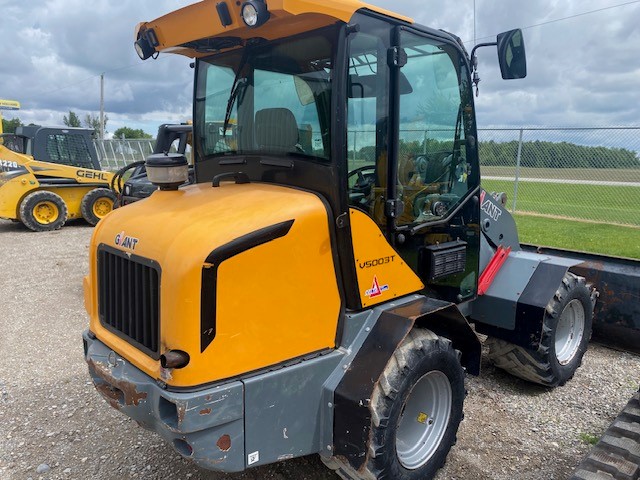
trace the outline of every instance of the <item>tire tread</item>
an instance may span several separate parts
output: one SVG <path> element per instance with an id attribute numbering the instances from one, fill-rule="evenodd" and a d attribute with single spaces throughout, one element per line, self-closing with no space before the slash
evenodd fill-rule
<path id="1" fill-rule="evenodd" d="M 609 427 L 598 443 L 582 461 L 570 480 L 640 480 L 640 393 L 638 391 Z"/>
<path id="2" fill-rule="evenodd" d="M 61 228 L 66 222 L 68 215 L 68 210 L 63 198 L 53 192 L 46 190 L 37 190 L 24 197 L 19 206 L 19 213 L 20 219 L 24 225 L 32 231 L 39 232 L 57 230 Z M 59 216 L 57 220 L 50 224 L 41 224 L 33 216 L 32 211 L 36 204 L 45 201 L 49 201 L 56 204 L 59 211 Z"/>
<path id="3" fill-rule="evenodd" d="M 592 308 L 590 312 L 585 311 L 586 315 L 592 316 L 595 303 L 595 294 L 590 292 L 590 288 L 583 277 L 567 272 L 564 277 L 554 296 L 545 309 L 546 313 L 542 329 L 542 338 L 537 350 L 528 349 L 500 339 L 489 337 L 485 343 L 489 348 L 489 360 L 495 366 L 515 376 L 531 382 L 551 387 L 562 386 L 573 377 L 575 371 L 581 364 L 584 351 L 576 353 L 577 363 L 575 369 L 565 377 L 560 377 L 555 373 L 548 357 L 553 351 L 550 344 L 553 340 L 553 330 L 549 325 L 550 319 L 557 319 L 562 312 L 562 302 L 576 289 L 580 289 L 590 297 Z M 591 335 L 590 321 L 589 328 L 585 330 L 584 334 L 589 340 Z"/>
<path id="4" fill-rule="evenodd" d="M 368 448 L 368 460 L 362 468 L 357 471 L 344 459 L 337 457 L 326 458 L 322 456 L 322 462 L 344 480 L 398 480 L 391 477 L 389 471 L 380 465 L 381 461 L 377 461 L 390 447 L 384 444 L 384 436 L 379 432 L 389 424 L 389 414 L 404 381 L 411 373 L 411 366 L 417 356 L 421 356 L 431 349 L 446 352 L 459 361 L 459 352 L 453 349 L 451 341 L 443 337 L 439 337 L 431 331 L 413 328 L 393 354 L 381 375 L 372 395 L 370 406 L 372 417 L 372 427 L 379 429 L 372 432 Z M 453 441 L 447 447 L 447 452 L 457 442 L 454 434 Z M 437 467 L 442 467 L 446 459 L 446 454 Z M 459 373 L 463 375 L 462 366 Z"/>

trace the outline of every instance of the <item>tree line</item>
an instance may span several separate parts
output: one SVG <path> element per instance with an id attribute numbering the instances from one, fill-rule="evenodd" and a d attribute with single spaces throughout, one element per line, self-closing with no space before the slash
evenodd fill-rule
<path id="1" fill-rule="evenodd" d="M 521 166 L 537 168 L 588 168 L 609 169 L 640 168 L 640 160 L 636 152 L 623 148 L 614 148 L 598 146 L 589 146 L 579 145 L 567 142 L 537 141 L 522 142 L 521 157 Z M 516 165 L 519 141 L 501 142 L 490 141 L 479 142 L 479 153 L 481 164 L 485 166 L 499 166 Z"/>
<path id="2" fill-rule="evenodd" d="M 521 157 L 521 167 L 544 168 L 634 169 L 640 169 L 640 161 L 637 152 L 623 148 L 616 148 L 597 146 L 587 146 L 566 142 L 537 141 L 522 142 Z M 479 154 L 481 166 L 516 166 L 519 141 L 499 142 L 490 140 L 479 142 Z M 441 157 L 443 153 L 453 152 L 453 142 L 432 139 L 407 141 L 400 138 L 399 147 L 400 155 L 423 155 Z M 348 158 L 372 163 L 375 162 L 375 145 L 366 145 L 356 150 L 350 149 L 348 153 Z"/>
<path id="3" fill-rule="evenodd" d="M 98 115 L 87 114 L 82 122 L 79 116 L 73 111 L 69 111 L 68 114 L 63 116 L 62 122 L 65 126 L 72 127 L 83 127 L 93 129 L 98 134 L 100 130 L 100 119 Z M 133 129 L 125 126 L 117 129 L 113 132 L 114 137 L 122 139 L 140 139 L 153 138 L 152 135 L 148 134 L 141 129 Z M 18 127 L 26 125 L 17 117 L 10 120 L 2 118 L 2 127 L 3 133 L 14 133 Z M 104 116 L 105 133 L 107 133 L 106 126 L 108 120 L 108 116 Z"/>

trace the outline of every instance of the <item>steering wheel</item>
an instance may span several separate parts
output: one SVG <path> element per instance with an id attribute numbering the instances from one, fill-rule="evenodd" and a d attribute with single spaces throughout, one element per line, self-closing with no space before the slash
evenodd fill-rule
<path id="1" fill-rule="evenodd" d="M 372 185 L 375 183 L 375 165 L 365 165 L 348 172 L 347 179 L 349 185 L 349 181 L 354 175 L 358 178 L 350 189 L 353 193 L 363 193 L 368 195 Z"/>

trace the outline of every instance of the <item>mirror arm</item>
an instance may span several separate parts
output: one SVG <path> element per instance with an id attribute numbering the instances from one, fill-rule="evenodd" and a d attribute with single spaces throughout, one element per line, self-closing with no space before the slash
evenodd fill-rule
<path id="1" fill-rule="evenodd" d="M 477 45 L 472 49 L 471 56 L 472 60 L 475 56 L 475 53 L 478 48 L 490 46 L 497 46 L 497 42 L 493 42 L 489 43 L 482 43 Z"/>
<path id="2" fill-rule="evenodd" d="M 490 46 L 497 46 L 497 42 L 493 42 L 489 43 L 482 43 L 475 46 L 472 50 L 470 59 L 471 59 L 472 68 L 473 74 L 472 82 L 475 87 L 476 91 L 476 98 L 479 94 L 479 86 L 480 78 L 477 71 L 478 60 L 477 59 L 476 51 L 478 48 Z"/>

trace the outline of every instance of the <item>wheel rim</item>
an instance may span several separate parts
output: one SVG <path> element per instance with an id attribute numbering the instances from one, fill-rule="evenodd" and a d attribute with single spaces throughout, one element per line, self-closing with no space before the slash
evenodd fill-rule
<path id="1" fill-rule="evenodd" d="M 38 223 L 43 224 L 49 224 L 54 222 L 58 219 L 59 215 L 59 210 L 57 206 L 54 202 L 48 201 L 43 201 L 35 205 L 32 212 L 35 219 Z"/>
<path id="2" fill-rule="evenodd" d="M 562 365 L 568 364 L 575 356 L 578 351 L 584 335 L 585 319 L 585 311 L 581 302 L 576 299 L 572 299 L 565 307 L 560 317 L 556 328 L 555 345 L 556 355 L 558 362 Z"/>
<path id="3" fill-rule="evenodd" d="M 426 464 L 438 448 L 446 431 L 451 414 L 452 396 L 452 390 L 448 377 L 440 371 L 432 371 L 423 376 L 413 387 L 405 402 L 396 432 L 396 451 L 399 462 L 406 469 L 414 470 Z"/>
<path id="4" fill-rule="evenodd" d="M 110 198 L 106 197 L 101 197 L 96 200 L 93 205 L 92 209 L 95 216 L 101 219 L 113 210 L 113 202 Z"/>

